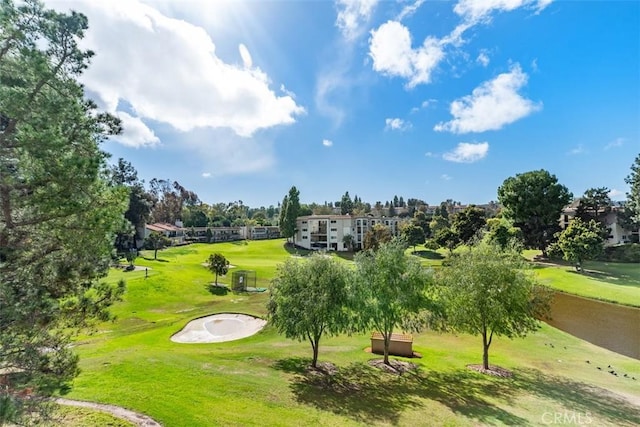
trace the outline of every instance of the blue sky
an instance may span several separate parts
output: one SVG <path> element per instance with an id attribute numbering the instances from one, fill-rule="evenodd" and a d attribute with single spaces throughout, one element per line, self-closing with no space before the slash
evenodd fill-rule
<path id="1" fill-rule="evenodd" d="M 623 180 L 640 148 L 640 1 L 469 0 L 453 1 L 218 1 L 48 0 L 48 6 L 61 10 L 75 9 L 88 15 L 91 24 L 83 45 L 97 52 L 92 64 L 81 80 L 100 107 L 121 117 L 125 126 L 124 134 L 105 143 L 104 150 L 131 161 L 146 182 L 153 178 L 176 180 L 208 203 L 241 200 L 252 207 L 276 205 L 293 184 L 301 191 L 301 202 L 337 201 L 346 191 L 372 203 L 393 199 L 393 195 L 421 198 L 432 205 L 449 198 L 465 203 L 484 203 L 497 198 L 497 187 L 510 175 L 538 169 L 549 170 L 578 197 L 589 187 L 609 187 L 613 200 L 621 200 L 628 189 Z"/>

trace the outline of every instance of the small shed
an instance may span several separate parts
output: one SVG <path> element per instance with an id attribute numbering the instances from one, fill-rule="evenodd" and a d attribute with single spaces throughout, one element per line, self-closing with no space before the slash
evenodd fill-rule
<path id="1" fill-rule="evenodd" d="M 409 334 L 401 334 L 393 333 L 391 336 L 389 346 L 389 354 L 391 355 L 407 357 L 412 357 L 413 355 L 412 345 L 413 341 L 413 336 Z M 371 352 L 377 354 L 384 354 L 384 342 L 383 335 L 379 332 L 373 332 L 371 336 Z"/>

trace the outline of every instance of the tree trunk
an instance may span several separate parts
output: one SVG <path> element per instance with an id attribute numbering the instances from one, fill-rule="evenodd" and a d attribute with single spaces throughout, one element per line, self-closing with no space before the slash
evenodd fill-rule
<path id="1" fill-rule="evenodd" d="M 215 278 L 215 285 L 218 286 L 217 277 L 218 279 L 218 274 L 216 271 Z"/>
<path id="2" fill-rule="evenodd" d="M 483 368 L 487 370 L 489 369 L 489 351 L 490 341 L 487 340 L 487 333 L 485 328 L 482 335 L 483 337 Z"/>
<path id="3" fill-rule="evenodd" d="M 384 342 L 384 364 L 389 365 L 390 367 L 389 357 L 389 353 L 390 335 L 392 334 L 383 334 Z"/>
<path id="4" fill-rule="evenodd" d="M 312 367 L 315 369 L 317 366 L 318 352 L 319 343 L 319 340 L 316 340 L 311 342 L 313 350 L 313 352 Z"/>
<path id="5" fill-rule="evenodd" d="M 158 248 L 154 249 L 154 260 L 157 260 L 157 255 L 158 249 L 156 249 Z"/>

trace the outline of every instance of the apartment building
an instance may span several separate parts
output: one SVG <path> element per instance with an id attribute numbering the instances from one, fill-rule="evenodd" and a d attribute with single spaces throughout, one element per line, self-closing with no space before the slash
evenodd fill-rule
<path id="1" fill-rule="evenodd" d="M 638 242 L 639 236 L 639 229 L 634 230 L 625 228 L 618 222 L 618 212 L 624 208 L 620 206 L 613 206 L 604 219 L 604 223 L 610 232 L 604 242 L 604 246 L 610 246 L 634 242 Z M 574 202 L 566 207 L 562 212 L 559 223 L 561 228 L 564 230 L 575 217 L 577 209 L 578 203 Z"/>
<path id="2" fill-rule="evenodd" d="M 344 242 L 345 235 L 352 235 L 352 245 L 354 249 L 362 249 L 365 235 L 374 225 L 379 223 L 388 227 L 394 236 L 399 234 L 400 230 L 399 225 L 403 220 L 397 217 L 349 216 L 351 215 L 311 215 L 297 218 L 296 226 L 297 230 L 294 239 L 296 245 L 307 249 L 316 250 L 345 251 L 350 249 Z"/>

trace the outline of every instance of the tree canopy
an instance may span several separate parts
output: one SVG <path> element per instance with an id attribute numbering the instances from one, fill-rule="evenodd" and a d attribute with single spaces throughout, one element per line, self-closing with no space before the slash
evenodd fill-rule
<path id="1" fill-rule="evenodd" d="M 229 269 L 230 263 L 221 253 L 214 253 L 209 256 L 207 266 L 210 271 L 215 274 L 215 281 L 216 287 L 218 284 L 218 277 L 219 275 L 223 276 L 226 275 Z"/>
<path id="2" fill-rule="evenodd" d="M 363 241 L 363 249 L 368 250 L 377 250 L 381 244 L 391 241 L 393 237 L 390 228 L 382 224 L 378 223 L 366 232 Z"/>
<path id="3" fill-rule="evenodd" d="M 559 184 L 556 177 L 545 170 L 540 170 L 523 173 L 506 179 L 498 189 L 498 198 L 503 207 L 503 216 L 513 221 L 514 226 L 521 229 L 525 247 L 540 249 L 546 254 L 546 248 L 553 240 L 555 232 L 560 231 L 559 220 L 562 210 L 571 200 L 573 196 L 565 186 Z"/>
<path id="4" fill-rule="evenodd" d="M 563 258 L 568 261 L 575 262 L 577 272 L 582 270 L 582 264 L 584 260 L 591 259 L 602 252 L 604 245 L 604 241 L 602 235 L 602 227 L 596 220 L 592 219 L 587 222 L 577 217 L 570 222 L 566 229 L 562 231 L 559 235 L 557 244 L 563 254 Z"/>
<path id="5" fill-rule="evenodd" d="M 347 306 L 347 283 L 349 272 L 344 265 L 333 258 L 314 253 L 305 260 L 290 259 L 279 266 L 270 291 L 270 299 L 268 304 L 269 322 L 275 326 L 277 330 L 288 338 L 309 341 L 313 351 L 312 367 L 317 367 L 319 343 L 322 336 L 327 334 L 332 335 L 346 331 L 350 324 Z"/>
<path id="6" fill-rule="evenodd" d="M 453 232 L 457 234 L 458 238 L 464 243 L 469 243 L 478 236 L 478 233 L 482 230 L 486 223 L 485 211 L 483 209 L 479 208 L 474 205 L 470 205 L 453 215 L 451 221 L 451 228 Z"/>
<path id="7" fill-rule="evenodd" d="M 494 336 L 505 336 L 509 338 L 522 337 L 538 328 L 538 318 L 548 311 L 548 297 L 536 287 L 535 279 L 526 269 L 526 265 L 518 251 L 502 250 L 498 245 L 488 244 L 479 244 L 451 259 L 450 266 L 441 268 L 438 278 L 442 289 L 442 301 L 445 308 L 446 318 L 445 323 L 453 330 L 482 336 L 483 350 L 483 368 L 489 370 L 489 348 Z"/>
<path id="8" fill-rule="evenodd" d="M 625 206 L 631 213 L 630 218 L 636 225 L 640 225 L 640 154 L 638 154 L 635 159 L 633 164 L 631 166 L 631 173 L 625 178 L 625 182 L 630 186 L 629 192 L 627 194 L 627 202 Z"/>
<path id="9" fill-rule="evenodd" d="M 86 69 L 93 52 L 80 50 L 78 44 L 88 27 L 86 16 L 74 12 L 62 13 L 44 9 L 42 3 L 32 0 L 23 1 L 17 6 L 10 0 L 0 2 L 0 168 L 0 370 L 3 374 L 0 390 L 0 423 L 22 423 L 27 414 L 46 413 L 48 397 L 55 393 L 65 393 L 78 372 L 77 359 L 70 344 L 77 329 L 94 319 L 106 320 L 110 317 L 107 309 L 124 292 L 124 282 L 110 286 L 99 280 L 107 273 L 115 235 L 122 225 L 128 193 L 124 187 L 107 182 L 106 154 L 100 150 L 100 144 L 108 135 L 120 132 L 120 122 L 112 116 L 97 111 L 94 103 L 86 99 L 83 89 L 77 78 Z"/>
<path id="10" fill-rule="evenodd" d="M 405 242 L 396 238 L 389 242 L 381 244 L 376 251 L 368 250 L 355 255 L 355 269 L 351 291 L 351 303 L 356 309 L 356 324 L 361 331 L 373 328 L 382 334 L 384 341 L 384 363 L 389 365 L 389 342 L 394 329 L 402 327 L 407 330 L 416 328 L 422 325 L 426 319 L 419 316 L 434 305 L 431 286 L 433 282 L 430 273 L 422 267 L 418 259 L 405 255 Z"/>
<path id="11" fill-rule="evenodd" d="M 154 250 L 154 259 L 157 259 L 157 254 L 158 250 L 160 250 L 170 246 L 172 241 L 162 233 L 154 231 L 149 234 L 145 240 L 145 246 L 149 249 Z"/>
<path id="12" fill-rule="evenodd" d="M 288 239 L 294 237 L 296 230 L 296 222 L 300 211 L 299 192 L 294 185 L 289 191 L 289 192 L 284 198 L 281 206 L 280 219 L 280 231 L 282 236 Z"/>

